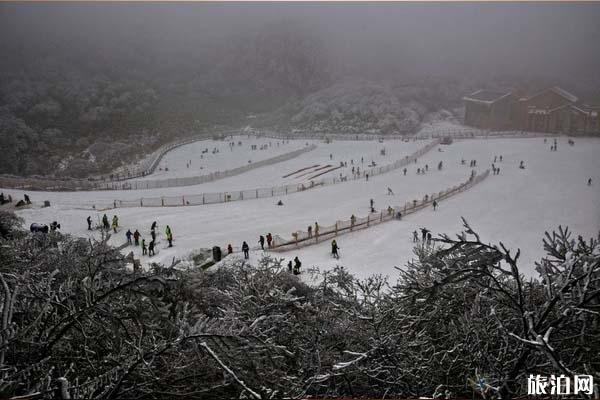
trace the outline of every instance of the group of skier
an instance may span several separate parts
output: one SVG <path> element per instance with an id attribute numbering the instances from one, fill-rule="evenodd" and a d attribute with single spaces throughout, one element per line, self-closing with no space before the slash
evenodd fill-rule
<path id="1" fill-rule="evenodd" d="M 421 235 L 421 240 L 424 245 L 427 244 L 428 246 L 431 245 L 432 241 L 433 241 L 431 231 L 424 227 L 422 227 L 421 229 L 420 227 Z M 414 232 L 413 230 L 413 242 L 417 243 L 418 241 L 419 243 L 419 235 L 416 229 Z"/>
<path id="2" fill-rule="evenodd" d="M 101 229 L 107 232 L 112 228 L 115 234 L 116 232 L 117 234 L 117 228 L 119 227 L 119 223 L 118 216 L 114 215 L 112 219 L 112 223 L 110 222 L 108 217 L 105 213 L 102 218 L 102 220 Z M 88 216 L 86 220 L 88 226 L 88 230 L 92 230 L 92 220 L 91 216 Z"/>
<path id="3" fill-rule="evenodd" d="M 299 275 L 300 273 L 301 264 L 302 264 L 298 257 L 297 256 L 293 259 L 293 263 L 290 259 L 287 265 L 288 269 L 288 272 L 292 273 L 295 275 Z"/>
<path id="4" fill-rule="evenodd" d="M 125 234 L 127 243 L 129 245 L 140 246 L 140 238 L 141 240 L 142 255 L 146 255 L 151 256 L 155 255 L 156 240 L 158 225 L 156 221 L 151 224 L 150 233 L 151 239 L 147 246 L 146 241 L 137 229 L 133 232 L 129 228 Z M 102 218 L 102 223 L 100 228 L 107 232 L 111 227 L 116 234 L 119 226 L 119 220 L 117 215 L 114 215 L 112 219 L 112 223 L 109 223 L 109 218 L 105 213 Z M 165 231 L 166 238 L 169 244 L 168 247 L 173 247 L 173 233 L 171 227 L 167 224 Z M 88 230 L 92 230 L 92 219 L 89 215 L 86 220 L 88 228 Z"/>
<path id="5" fill-rule="evenodd" d="M 273 246 L 274 242 L 273 243 L 273 238 L 271 233 L 267 233 L 266 237 L 267 247 L 270 248 Z M 260 245 L 261 246 L 261 250 L 264 250 L 265 240 L 265 236 L 261 235 L 260 234 L 258 242 Z"/>
<path id="6" fill-rule="evenodd" d="M 8 194 L 6 195 L 5 196 L 3 192 L 1 193 L 0 194 L 0 205 L 3 205 L 8 203 L 12 203 L 13 201 L 12 195 Z M 16 204 L 17 208 L 18 207 L 25 205 L 30 205 L 32 204 L 30 198 L 27 194 L 24 194 L 23 199 L 24 200 L 19 200 Z"/>

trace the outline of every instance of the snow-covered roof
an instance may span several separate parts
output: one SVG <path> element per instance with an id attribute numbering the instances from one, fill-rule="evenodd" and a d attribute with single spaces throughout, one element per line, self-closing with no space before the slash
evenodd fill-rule
<path id="1" fill-rule="evenodd" d="M 555 86 L 544 90 L 533 95 L 527 98 L 526 100 L 530 100 L 539 96 L 549 91 L 553 92 L 558 95 L 562 97 L 568 101 L 574 103 L 578 101 L 578 97 L 559 87 Z"/>
<path id="2" fill-rule="evenodd" d="M 479 102 L 489 104 L 491 104 L 507 96 L 511 95 L 511 92 L 504 92 L 485 90 L 479 90 L 462 98 L 466 101 Z"/>

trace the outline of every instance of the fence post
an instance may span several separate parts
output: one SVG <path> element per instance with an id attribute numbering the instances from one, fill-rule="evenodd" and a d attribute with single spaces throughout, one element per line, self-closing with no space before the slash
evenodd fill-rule
<path id="1" fill-rule="evenodd" d="M 202 200 L 202 204 L 205 204 L 205 196 L 203 193 Z"/>
<path id="2" fill-rule="evenodd" d="M 338 230 L 338 224 L 336 220 L 335 227 L 335 236 L 337 236 Z"/>
<path id="3" fill-rule="evenodd" d="M 164 198 L 161 198 L 161 205 L 164 206 Z"/>
<path id="4" fill-rule="evenodd" d="M 140 198 L 140 207 L 143 207 L 143 200 L 144 199 Z"/>
<path id="5" fill-rule="evenodd" d="M 182 204 L 185 205 L 185 199 L 183 195 L 182 198 Z"/>

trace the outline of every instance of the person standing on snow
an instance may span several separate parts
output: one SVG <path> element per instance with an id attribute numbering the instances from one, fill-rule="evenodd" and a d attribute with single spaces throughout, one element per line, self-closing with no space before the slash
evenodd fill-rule
<path id="1" fill-rule="evenodd" d="M 249 257 L 249 248 L 248 244 L 244 241 L 242 245 L 242 249 L 244 256 L 245 259 L 248 259 Z"/>
<path id="2" fill-rule="evenodd" d="M 88 216 L 86 220 L 88 225 L 88 230 L 92 230 L 91 225 L 92 225 L 92 221 L 91 216 Z"/>
<path id="3" fill-rule="evenodd" d="M 418 240 L 418 234 L 416 230 L 414 231 L 413 232 L 413 242 L 418 242 L 419 238 Z"/>
<path id="4" fill-rule="evenodd" d="M 587 182 L 587 186 L 591 186 L 592 184 L 592 178 L 589 178 Z"/>
<path id="5" fill-rule="evenodd" d="M 155 245 L 155 241 L 153 240 L 149 243 L 148 250 L 148 256 L 152 256 L 155 255 L 155 249 L 154 251 Z"/>
<path id="6" fill-rule="evenodd" d="M 233 253 L 233 249 L 231 244 L 228 244 L 227 248 L 228 254 L 232 254 Z"/>
<path id="7" fill-rule="evenodd" d="M 273 245 L 273 238 L 271 234 L 272 233 L 268 233 L 266 237 L 268 248 L 271 248 Z"/>
<path id="8" fill-rule="evenodd" d="M 437 201 L 435 200 L 433 200 L 433 203 L 432 203 L 434 211 L 437 209 L 438 205 Z"/>
<path id="9" fill-rule="evenodd" d="M 142 255 L 146 255 L 147 253 L 147 247 L 145 241 L 145 239 L 142 239 Z"/>
<path id="10" fill-rule="evenodd" d="M 422 237 L 422 241 L 425 243 L 427 235 L 427 234 L 429 231 L 429 230 L 425 228 L 421 228 Z"/>
<path id="11" fill-rule="evenodd" d="M 172 243 L 173 239 L 173 236 L 171 228 L 167 224 L 165 232 L 166 233 L 167 241 L 169 242 L 169 246 L 167 247 L 173 247 Z"/>
<path id="12" fill-rule="evenodd" d="M 133 235 L 131 231 L 129 230 L 128 230 L 125 235 L 126 236 L 128 245 L 132 245 L 132 235 Z"/>
<path id="13" fill-rule="evenodd" d="M 260 235 L 259 237 L 259 241 L 258 241 L 260 245 L 262 250 L 264 250 L 264 247 L 265 239 L 263 235 Z"/>
<path id="14" fill-rule="evenodd" d="M 406 176 L 407 170 L 407 168 L 404 168 L 403 171 L 404 176 Z"/>
<path id="15" fill-rule="evenodd" d="M 307 229 L 308 234 L 308 238 L 311 238 L 312 236 L 312 227 L 310 224 Z"/>
<path id="16" fill-rule="evenodd" d="M 103 227 L 106 231 L 107 230 L 110 228 L 108 218 L 106 214 L 104 214 L 102 219 Z"/>
<path id="17" fill-rule="evenodd" d="M 140 233 L 139 233 L 137 229 L 136 229 L 133 235 L 134 239 L 135 246 L 138 246 L 139 244 Z"/>
<path id="18" fill-rule="evenodd" d="M 301 263 L 298 257 L 296 256 L 294 259 L 294 269 L 293 271 L 294 275 L 299 275 L 300 273 Z"/>
<path id="19" fill-rule="evenodd" d="M 115 215 L 114 214 L 112 221 L 112 227 L 114 231 L 114 233 L 117 233 L 118 221 L 118 217 Z"/>
<path id="20" fill-rule="evenodd" d="M 432 237 L 431 233 L 429 231 L 427 234 L 427 244 L 428 246 L 431 245 Z"/>
<path id="21" fill-rule="evenodd" d="M 337 259 L 339 259 L 339 255 L 338 250 L 339 248 L 337 244 L 336 240 L 333 240 L 331 244 L 332 248 L 331 253 L 332 251 L 332 256 Z"/>
<path id="22" fill-rule="evenodd" d="M 291 273 L 292 273 L 293 269 L 293 265 L 292 260 L 290 260 L 287 265 L 288 269 L 288 272 Z"/>

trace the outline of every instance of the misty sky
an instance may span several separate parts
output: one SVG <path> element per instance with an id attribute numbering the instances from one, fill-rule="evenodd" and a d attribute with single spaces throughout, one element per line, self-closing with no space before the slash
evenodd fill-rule
<path id="1" fill-rule="evenodd" d="M 96 3 L 16 4 L 0 3 L 0 46 L 34 57 L 50 53 L 70 53 L 82 48 L 103 55 L 105 62 L 117 62 L 122 55 L 148 54 L 155 55 L 159 61 L 175 58 L 182 62 L 210 58 L 210 49 L 228 46 L 231 41 L 242 40 L 267 29 L 272 24 L 292 25 L 318 40 L 326 50 L 326 54 L 348 73 L 428 74 L 456 76 L 508 74 L 568 77 L 576 76 L 594 82 L 600 81 L 600 3 L 492 3 L 381 3 L 377 4 L 337 3 L 259 3 L 255 4 L 217 3 Z"/>

